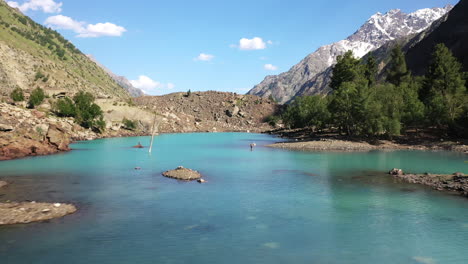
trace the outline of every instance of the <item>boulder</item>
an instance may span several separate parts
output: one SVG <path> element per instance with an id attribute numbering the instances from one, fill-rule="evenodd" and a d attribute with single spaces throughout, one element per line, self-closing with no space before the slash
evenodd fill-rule
<path id="1" fill-rule="evenodd" d="M 4 124 L 0 124 L 0 132 L 9 132 L 14 130 L 14 127 L 10 125 Z"/>
<path id="2" fill-rule="evenodd" d="M 8 183 L 4 181 L 0 181 L 0 188 L 4 187 L 4 186 L 8 185 Z"/>
<path id="3" fill-rule="evenodd" d="M 47 138 L 49 142 L 53 145 L 54 145 L 60 150 L 69 150 L 70 138 L 64 131 L 55 125 L 50 125 L 47 134 Z"/>
<path id="4" fill-rule="evenodd" d="M 201 174 L 197 171 L 185 168 L 181 166 L 180 165 L 177 169 L 164 172 L 164 173 L 161 174 L 166 177 L 181 180 L 187 181 L 191 181 L 201 179 Z"/>
<path id="5" fill-rule="evenodd" d="M 389 172 L 390 175 L 396 176 L 400 176 L 404 175 L 403 171 L 400 169 L 395 168 L 390 171 Z"/>

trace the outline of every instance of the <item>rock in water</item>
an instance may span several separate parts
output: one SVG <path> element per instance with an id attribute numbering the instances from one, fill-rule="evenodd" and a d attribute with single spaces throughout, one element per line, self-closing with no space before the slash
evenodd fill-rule
<path id="1" fill-rule="evenodd" d="M 0 188 L 4 187 L 4 186 L 8 185 L 8 183 L 4 181 L 0 181 Z"/>
<path id="2" fill-rule="evenodd" d="M 164 173 L 161 174 L 166 177 L 180 180 L 189 181 L 201 179 L 201 174 L 197 171 L 192 170 L 190 169 L 184 168 L 181 166 L 177 168 L 177 169 L 164 172 Z"/>

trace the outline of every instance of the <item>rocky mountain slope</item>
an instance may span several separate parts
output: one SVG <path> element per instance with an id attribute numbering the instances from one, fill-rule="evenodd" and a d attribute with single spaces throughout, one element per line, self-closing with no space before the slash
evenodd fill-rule
<path id="1" fill-rule="evenodd" d="M 189 95 L 185 93 L 177 93 L 161 96 L 147 96 L 134 99 L 135 103 L 139 106 L 158 114 L 159 132 L 165 133 L 182 132 L 223 132 L 244 131 L 259 132 L 271 129 L 269 125 L 264 122 L 266 117 L 270 116 L 277 111 L 278 105 L 270 100 L 251 95 L 239 95 L 234 93 L 230 93 L 209 91 L 210 92 L 194 92 Z"/>
<path id="2" fill-rule="evenodd" d="M 23 14 L 19 11 L 8 6 L 4 1 L 0 1 L 0 93 L 7 96 L 16 86 L 28 91 L 40 86 L 50 94 L 65 92 L 71 95 L 80 90 L 88 91 L 101 98 L 129 98 L 128 92 L 120 87 L 107 73 L 88 58 L 71 43 L 55 31 L 44 27 Z"/>
<path id="3" fill-rule="evenodd" d="M 136 97 L 143 96 L 144 92 L 141 90 L 133 86 L 130 82 L 126 77 L 117 75 L 114 73 L 109 69 L 100 63 L 91 55 L 85 55 L 94 62 L 100 67 L 107 73 L 108 73 L 110 77 L 129 93 L 132 97 Z"/>
<path id="4" fill-rule="evenodd" d="M 291 68 L 289 71 L 276 76 L 267 76 L 263 82 L 253 88 L 253 89 L 247 93 L 264 97 L 268 97 L 272 96 L 281 103 L 286 103 L 296 96 L 312 94 L 327 93 L 329 90 L 328 86 L 331 73 L 331 68 L 336 62 L 337 56 L 344 54 L 347 50 L 352 50 L 357 57 L 361 57 L 389 42 L 399 39 L 417 34 L 428 28 L 433 22 L 438 20 L 451 10 L 452 6 L 448 6 L 443 8 L 422 9 L 409 14 L 404 13 L 400 10 L 392 10 L 384 14 L 378 13 L 374 15 L 356 32 L 344 40 L 320 48 L 315 52 L 309 55 L 299 63 Z"/>
<path id="5" fill-rule="evenodd" d="M 468 0 L 461 0 L 454 8 L 447 17 L 438 27 L 427 33 L 425 37 L 410 48 L 407 53 L 407 61 L 409 69 L 416 75 L 423 75 L 429 64 L 435 45 L 441 43 L 445 44 L 462 63 L 465 71 L 468 71 L 468 7 Z"/>

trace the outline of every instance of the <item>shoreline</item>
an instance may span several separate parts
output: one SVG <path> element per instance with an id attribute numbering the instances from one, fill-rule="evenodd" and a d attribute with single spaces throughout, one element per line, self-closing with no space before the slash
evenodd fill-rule
<path id="1" fill-rule="evenodd" d="M 314 135 L 310 136 L 310 132 L 305 129 L 298 129 L 296 130 L 280 130 L 266 131 L 264 133 L 292 140 L 288 142 L 278 142 L 273 144 L 267 145 L 267 147 L 290 150 L 297 151 L 328 151 L 351 152 L 364 152 L 378 150 L 409 150 L 432 151 L 450 151 L 468 154 L 468 140 L 461 139 L 455 140 L 445 140 L 427 136 L 425 137 L 417 137 L 401 136 L 392 140 L 384 139 L 362 138 L 353 138 L 331 134 Z"/>
<path id="2" fill-rule="evenodd" d="M 451 192 L 468 198 L 468 176 L 465 176 L 462 172 L 457 172 L 450 175 L 444 174 L 432 174 L 428 173 L 420 174 L 412 174 L 410 173 L 406 174 L 400 169 L 392 169 L 389 173 L 391 176 L 406 183 L 422 185 L 431 187 L 435 190 L 440 191 Z"/>
<path id="3" fill-rule="evenodd" d="M 310 152 L 321 151 L 356 152 L 364 152 L 378 150 L 386 150 L 390 151 L 405 150 L 436 151 L 447 151 L 458 152 L 468 154 L 468 145 L 459 145 L 453 142 L 441 144 L 437 144 L 436 142 L 425 144 L 416 144 L 412 145 L 402 144 L 390 141 L 381 141 L 377 144 L 372 144 L 368 142 L 364 141 L 336 140 L 337 139 L 322 139 L 318 140 L 313 140 L 290 142 L 280 142 L 268 145 L 266 147 L 297 151 L 306 151 Z"/>

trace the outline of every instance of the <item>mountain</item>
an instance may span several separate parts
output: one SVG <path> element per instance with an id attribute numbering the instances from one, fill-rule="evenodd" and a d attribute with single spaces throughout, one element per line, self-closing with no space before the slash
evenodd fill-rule
<path id="1" fill-rule="evenodd" d="M 446 18 L 442 21 L 438 27 L 426 33 L 425 37 L 408 49 L 406 56 L 408 67 L 415 75 L 423 75 L 429 65 L 434 48 L 435 45 L 441 43 L 445 44 L 459 60 L 463 65 L 463 70 L 468 72 L 468 15 L 468 0 L 461 0 L 453 9 Z"/>
<path id="2" fill-rule="evenodd" d="M 97 61 L 92 55 L 88 54 L 87 57 L 94 62 L 107 73 L 109 74 L 109 76 L 123 88 L 127 91 L 128 91 L 131 96 L 134 97 L 144 96 L 145 95 L 143 91 L 133 86 L 130 82 L 126 77 L 117 75 L 114 73 L 109 69 Z"/>
<path id="3" fill-rule="evenodd" d="M 453 8 L 450 4 L 444 8 L 421 9 L 409 14 L 407 14 L 398 9 L 392 10 L 384 14 L 378 13 L 374 15 L 357 31 L 346 39 L 332 44 L 321 47 L 294 66 L 287 72 L 274 76 L 267 76 L 264 81 L 247 93 L 264 97 L 269 97 L 271 96 L 281 103 L 287 103 L 296 96 L 302 95 L 326 93 L 329 91 L 328 83 L 330 79 L 332 67 L 336 62 L 337 56 L 344 54 L 347 50 L 352 50 L 356 56 L 360 58 L 370 52 L 375 50 L 388 42 L 417 34 L 423 31 Z"/>
<path id="4" fill-rule="evenodd" d="M 58 33 L 35 22 L 16 9 L 10 7 L 4 1 L 0 1 L 0 94 L 6 96 L 17 86 L 27 91 L 39 87 L 43 88 L 48 94 L 65 93 L 72 95 L 76 92 L 82 90 L 90 92 L 99 98 L 117 98 L 122 99 L 129 98 L 129 94 L 102 69 L 95 64 L 71 43 Z"/>

